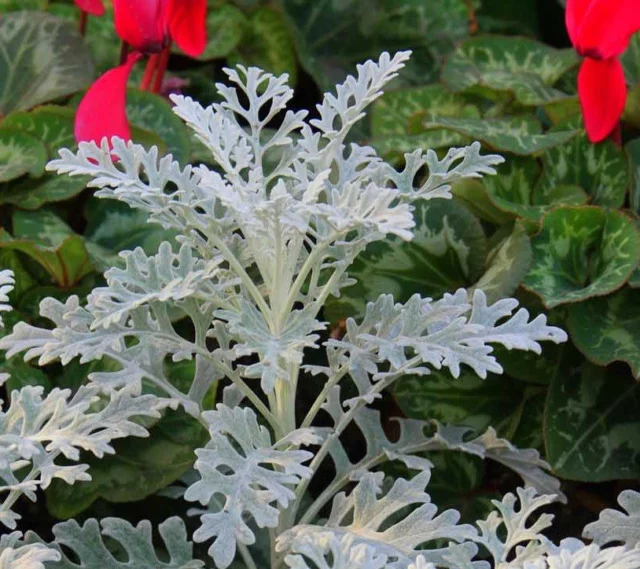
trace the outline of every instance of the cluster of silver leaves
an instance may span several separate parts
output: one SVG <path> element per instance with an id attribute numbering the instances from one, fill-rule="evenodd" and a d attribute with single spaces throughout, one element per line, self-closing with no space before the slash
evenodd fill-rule
<path id="1" fill-rule="evenodd" d="M 325 325 L 318 317 L 327 298 L 352 283 L 348 267 L 368 244 L 392 235 L 411 240 L 414 223 L 412 201 L 449 198 L 453 182 L 495 173 L 500 156 L 481 156 L 479 143 L 449 151 L 444 157 L 418 151 L 406 155 L 401 171 L 384 162 L 371 148 L 347 142 L 350 130 L 410 56 L 404 52 L 365 63 L 318 106 L 318 118 L 306 122 L 306 112 L 286 110 L 293 95 L 285 76 L 275 77 L 256 68 L 227 70 L 230 85 L 217 85 L 221 101 L 206 109 L 187 97 L 174 97 L 175 110 L 212 154 L 218 168 L 183 166 L 156 151 L 118 140 L 81 144 L 77 154 L 66 150 L 48 168 L 63 174 L 90 176 L 98 196 L 120 200 L 148 215 L 149 220 L 179 235 L 176 243 L 163 243 L 154 256 L 138 249 L 121 253 L 122 264 L 105 272 L 106 285 L 95 289 L 83 305 L 77 297 L 43 300 L 39 313 L 53 325 L 51 329 L 19 323 L 0 342 L 0 349 L 39 363 L 106 360 L 115 365 L 89 376 L 87 385 L 75 393 L 26 387 L 13 393 L 8 408 L 0 414 L 0 493 L 3 497 L 0 521 L 12 529 L 19 518 L 12 508 L 20 495 L 33 499 L 55 476 L 73 484 L 91 476 L 79 459 L 81 449 L 102 457 L 115 437 L 148 435 L 135 417 L 156 417 L 168 407 L 181 407 L 208 427 L 210 441 L 196 453 L 193 475 L 178 496 L 200 506 L 192 509 L 202 522 L 191 539 L 207 543 L 214 566 L 224 568 L 239 560 L 251 569 L 259 531 L 269 528 L 272 567 L 303 569 L 431 569 L 441 567 L 485 569 L 488 554 L 496 568 L 531 569 L 636 569 L 639 552 L 633 531 L 617 536 L 609 527 L 618 514 L 607 513 L 589 529 L 593 535 L 630 543 L 604 549 L 574 541 L 554 545 L 542 535 L 550 517 L 531 518 L 540 507 L 564 496 L 536 450 L 519 450 L 491 429 L 475 438 L 464 428 L 398 418 L 398 438 L 389 441 L 378 412 L 369 406 L 388 387 L 408 373 L 428 376 L 432 369 L 448 368 L 455 377 L 465 365 L 482 377 L 503 371 L 492 353 L 493 345 L 539 353 L 542 341 L 565 342 L 566 334 L 507 299 L 488 306 L 484 293 L 461 290 L 437 300 L 415 296 L 402 305 L 385 295 L 368 305 L 362 321 L 347 320 L 345 337 L 319 344 Z M 144 568 L 193 569 L 205 565 L 195 558 L 183 521 L 172 517 L 159 527 L 168 556 L 156 555 L 149 522 L 133 525 L 118 519 L 57 524 L 49 546 L 32 534 L 11 533 L 0 541 L 0 569 Z M 502 463 L 520 475 L 526 487 L 496 503 L 496 511 L 476 526 L 461 524 L 456 510 L 438 512 L 427 491 L 432 465 L 422 452 L 455 450 Z M 324 387 L 301 423 L 294 413 L 302 370 L 325 378 Z M 187 390 L 181 391 L 169 380 L 167 363 L 194 360 L 194 375 Z M 365 450 L 355 462 L 339 437 L 354 424 L 364 436 Z M 415 476 L 387 483 L 377 467 L 387 461 L 401 461 Z M 212 411 L 203 411 L 203 398 L 217 380 L 230 382 L 223 401 Z M 329 461 L 334 473 L 318 496 L 310 497 L 307 486 Z M 0 271 L 0 312 L 7 310 L 13 276 Z M 305 366 L 304 350 L 324 349 L 327 366 Z M 124 565 L 112 555 L 103 538 L 118 542 L 130 560 Z M 190 320 L 193 335 L 180 335 L 173 323 Z M 628 517 L 637 521 L 635 496 L 625 495 L 623 505 L 633 504 Z M 349 380 L 357 395 L 344 397 Z"/>

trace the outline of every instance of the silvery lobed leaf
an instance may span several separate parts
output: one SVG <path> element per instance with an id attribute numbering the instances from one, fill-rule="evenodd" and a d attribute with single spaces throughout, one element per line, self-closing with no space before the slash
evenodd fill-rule
<path id="1" fill-rule="evenodd" d="M 47 488 L 54 478 L 60 478 L 69 484 L 91 479 L 86 464 L 60 464 L 56 461 L 62 456 L 69 461 L 77 463 L 80 459 L 80 451 L 89 451 L 98 458 L 114 452 L 111 442 L 116 439 L 131 436 L 148 437 L 148 431 L 132 419 L 139 417 L 158 418 L 165 402 L 152 395 L 133 396 L 125 390 L 113 393 L 108 401 L 97 410 L 92 407 L 100 401 L 99 392 L 95 387 L 82 386 L 74 395 L 68 390 L 54 389 L 45 396 L 42 387 L 27 386 L 18 391 L 13 391 L 8 409 L 0 412 L 0 479 L 3 483 L 0 492 L 6 495 L 0 508 L 0 522 L 13 529 L 19 516 L 11 510 L 17 496 L 24 494 L 33 501 L 37 488 Z M 28 468 L 27 474 L 21 473 L 19 478 L 16 473 L 24 468 Z"/>
<path id="2" fill-rule="evenodd" d="M 523 569 L 535 569 L 539 568 L 544 569 L 635 569 L 640 566 L 640 548 L 630 549 L 620 547 L 600 548 L 597 544 L 586 545 L 576 539 L 570 538 L 562 541 L 559 546 L 548 545 L 548 554 L 525 564 Z M 518 565 L 513 562 L 498 567 L 508 569 Z"/>
<path id="3" fill-rule="evenodd" d="M 363 543 L 356 544 L 356 537 L 349 535 L 339 537 L 332 533 L 328 532 L 325 534 L 301 539 L 294 543 L 292 549 L 293 554 L 285 556 L 285 563 L 292 569 L 385 569 L 387 562 L 387 556 L 377 552 L 375 548 Z"/>
<path id="4" fill-rule="evenodd" d="M 237 543 L 252 545 L 255 541 L 255 536 L 248 522 L 251 518 L 260 528 L 277 526 L 280 512 L 279 508 L 286 508 L 294 496 L 292 489 L 301 480 L 310 476 L 310 469 L 302 464 L 312 458 L 312 453 L 301 450 L 278 450 L 272 443 L 268 430 L 260 425 L 254 412 L 249 408 L 229 408 L 219 403 L 216 410 L 203 413 L 203 418 L 208 422 L 211 439 L 205 448 L 196 451 L 197 459 L 195 466 L 201 477 L 185 491 L 185 499 L 208 506 L 216 495 L 224 495 L 224 505 L 217 511 L 209 510 L 202 514 L 200 527 L 194 534 L 194 540 L 199 543 L 215 538 L 208 551 L 218 567 L 226 568 L 234 560 Z"/>
<path id="5" fill-rule="evenodd" d="M 430 477 L 430 471 L 422 471 L 411 480 L 397 479 L 389 490 L 383 494 L 381 489 L 382 473 L 364 473 L 350 495 L 341 492 L 335 496 L 329 518 L 324 525 L 298 525 L 280 535 L 277 540 L 277 551 L 292 552 L 302 544 L 316 543 L 322 550 L 329 534 L 339 539 L 348 536 L 352 536 L 354 545 L 367 544 L 379 555 L 384 555 L 388 558 L 386 568 L 391 569 L 404 568 L 422 554 L 427 561 L 448 566 L 444 554 L 453 549 L 463 550 L 470 561 L 478 549 L 470 542 L 476 535 L 475 529 L 468 525 L 458 525 L 460 514 L 454 510 L 447 510 L 437 516 L 437 511 L 425 489 Z M 438 547 L 426 550 L 419 550 L 419 546 L 441 541 L 456 542 L 446 547 Z M 402 511 L 403 517 L 396 517 Z"/>
<path id="6" fill-rule="evenodd" d="M 495 568 L 518 567 L 523 566 L 527 562 L 538 560 L 547 550 L 548 539 L 541 532 L 551 526 L 553 516 L 549 514 L 542 514 L 532 521 L 532 517 L 537 511 L 553 502 L 554 496 L 538 496 L 533 488 L 517 488 L 517 497 L 509 492 L 501 501 L 496 500 L 492 501 L 497 510 L 490 513 L 486 520 L 477 522 L 481 534 L 474 539 L 486 548 L 493 558 Z"/>
<path id="7" fill-rule="evenodd" d="M 22 535 L 19 531 L 0 536 L 0 569 L 45 569 L 45 562 L 49 568 L 51 563 L 60 560 L 60 553 L 54 549 L 51 549 L 42 544 L 36 543 L 27 544 L 22 539 Z"/>
<path id="8" fill-rule="evenodd" d="M 391 296 L 383 295 L 376 302 L 368 304 L 362 324 L 357 324 L 352 318 L 347 321 L 347 332 L 343 340 L 329 340 L 328 346 L 342 351 L 353 372 L 362 375 L 361 368 L 370 374 L 374 365 L 384 362 L 389 362 L 390 371 L 373 373 L 374 380 L 402 373 L 429 373 L 429 366 L 438 369 L 446 366 L 456 378 L 459 374 L 461 366 L 466 364 L 484 379 L 489 372 L 502 373 L 502 368 L 493 355 L 491 344 L 499 344 L 507 348 L 541 353 L 540 341 L 564 342 L 568 339 L 566 333 L 558 328 L 546 325 L 546 316 L 540 315 L 530 322 L 528 310 L 521 308 L 513 314 L 519 303 L 514 299 L 503 299 L 488 307 L 483 291 L 476 290 L 470 303 L 465 290 L 461 289 L 454 294 L 446 294 L 438 302 L 414 296 L 405 304 L 394 304 Z"/>
<path id="9" fill-rule="evenodd" d="M 3 328 L 2 312 L 7 312 L 12 310 L 9 300 L 8 294 L 12 291 L 15 283 L 13 272 L 9 270 L 0 270 L 0 328 Z"/>
<path id="10" fill-rule="evenodd" d="M 598 520 L 587 525 L 584 529 L 583 537 L 594 540 L 598 545 L 605 545 L 612 542 L 620 542 L 629 547 L 637 547 L 640 543 L 640 493 L 633 490 L 625 490 L 618 496 L 618 502 L 625 512 L 610 509 L 606 509 L 601 512 Z"/>
<path id="11" fill-rule="evenodd" d="M 188 539 L 184 523 L 179 517 L 172 517 L 157 526 L 167 555 L 159 556 L 153 541 L 152 526 L 149 521 L 142 521 L 135 526 L 131 525 L 128 521 L 116 518 L 106 518 L 100 521 L 89 519 L 80 526 L 74 519 L 53 526 L 54 542 L 48 546 L 54 548 L 54 553 L 62 556 L 61 560 L 47 563 L 47 569 L 198 569 L 204 566 L 203 562 L 194 558 L 193 545 Z M 109 541 L 116 542 L 126 557 L 114 553 L 112 545 Z M 35 534 L 28 534 L 26 538 L 33 542 L 41 541 Z M 74 553 L 73 557 L 68 556 L 63 548 Z"/>

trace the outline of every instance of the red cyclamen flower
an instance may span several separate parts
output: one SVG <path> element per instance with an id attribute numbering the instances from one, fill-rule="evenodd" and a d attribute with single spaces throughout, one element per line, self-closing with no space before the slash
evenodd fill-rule
<path id="1" fill-rule="evenodd" d="M 627 49 L 631 36 L 640 29 L 640 0 L 568 0 L 566 10 L 566 23 L 570 38 L 577 52 L 585 57 L 578 78 L 578 90 L 587 134 L 592 142 L 599 142 L 609 136 L 620 120 L 626 103 L 627 91 L 623 68 L 618 58 Z"/>
<path id="2" fill-rule="evenodd" d="M 104 14 L 105 8 L 102 0 L 75 0 L 75 4 L 83 11 L 96 16 L 100 16 Z"/>
<path id="3" fill-rule="evenodd" d="M 206 16 L 207 0 L 114 0 L 115 23 L 117 32 L 121 39 L 132 47 L 134 52 L 125 63 L 101 76 L 90 88 L 81 102 L 76 115 L 75 136 L 78 141 L 92 141 L 99 142 L 105 137 L 110 138 L 116 136 L 126 139 L 130 139 L 130 131 L 126 116 L 126 85 L 134 64 L 145 54 L 156 54 L 169 48 L 170 42 L 174 41 L 187 55 L 196 56 L 203 52 L 206 46 Z"/>

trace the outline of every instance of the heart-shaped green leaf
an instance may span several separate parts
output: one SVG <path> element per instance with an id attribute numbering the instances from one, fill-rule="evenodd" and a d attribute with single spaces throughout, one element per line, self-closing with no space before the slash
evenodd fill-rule
<path id="1" fill-rule="evenodd" d="M 531 116 L 500 118 L 483 118 L 479 119 L 467 118 L 449 118 L 443 117 L 424 125 L 430 129 L 441 128 L 449 129 L 484 143 L 492 149 L 497 151 L 508 152 L 522 156 L 528 156 L 556 146 L 564 144 L 578 134 L 578 130 L 571 130 L 543 133 L 542 128 L 538 120 Z"/>
<path id="2" fill-rule="evenodd" d="M 271 7 L 261 7 L 253 12 L 248 22 L 243 40 L 229 57 L 230 63 L 234 64 L 241 63 L 247 66 L 256 66 L 278 75 L 288 72 L 290 85 L 295 85 L 297 73 L 297 61 L 293 37 L 286 19 L 283 13 Z"/>
<path id="3" fill-rule="evenodd" d="M 417 148 L 428 149 L 463 145 L 469 142 L 469 138 L 450 130 L 425 130 L 424 125 L 425 121 L 433 121 L 440 117 L 463 117 L 480 118 L 480 110 L 463 96 L 448 92 L 443 86 L 435 84 L 421 87 L 400 89 L 388 92 L 375 102 L 371 114 L 371 145 L 382 154 L 396 153 L 400 155 L 411 152 Z"/>
<path id="4" fill-rule="evenodd" d="M 625 287 L 625 288 L 603 298 L 595 298 L 572 306 L 569 313 L 569 328 L 573 342 L 589 360 L 599 365 L 605 366 L 617 361 L 628 362 L 636 379 L 640 379 L 640 290 Z"/>
<path id="5" fill-rule="evenodd" d="M 245 15 L 240 9 L 232 4 L 224 4 L 220 6 L 209 7 L 207 14 L 207 43 L 204 52 L 196 58 L 203 61 L 227 57 L 238 47 L 248 29 L 249 24 Z"/>
<path id="6" fill-rule="evenodd" d="M 588 141 L 586 133 L 573 138 L 565 144 L 548 149 L 542 156 L 543 174 L 537 191 L 541 194 L 552 192 L 557 186 L 573 186 L 582 188 L 589 196 L 591 203 L 608 207 L 618 208 L 623 205 L 629 181 L 629 171 L 625 153 L 610 140 L 594 145 Z M 570 128 L 570 125 L 566 124 L 555 128 L 562 129 Z"/>
<path id="7" fill-rule="evenodd" d="M 640 429 L 640 384 L 618 369 L 604 369 L 587 363 L 581 368 L 566 369 L 564 373 L 556 374 L 551 384 L 545 412 L 545 444 L 547 451 L 547 459 L 557 475 L 574 480 L 593 482 L 621 479 L 637 479 L 640 475 L 640 439 L 637 435 Z"/>
<path id="8" fill-rule="evenodd" d="M 5 229 L 0 229 L 0 248 L 22 252 L 40 264 L 60 287 L 69 288 L 73 286 L 93 270 L 88 256 L 83 238 L 75 233 L 59 218 L 51 212 L 44 210 L 39 210 L 34 212 L 16 211 L 13 217 L 13 237 Z"/>
<path id="9" fill-rule="evenodd" d="M 541 232 L 532 239 L 534 258 L 532 267 L 523 284 L 542 298 L 546 306 L 550 308 L 561 304 L 578 302 L 597 296 L 604 296 L 623 286 L 636 268 L 640 259 L 640 234 L 630 218 L 618 211 L 608 211 L 593 206 L 559 208 L 549 213 L 543 219 Z"/>
<path id="10" fill-rule="evenodd" d="M 528 38 L 484 35 L 465 40 L 447 59 L 442 72 L 442 79 L 449 89 L 458 92 L 465 91 L 477 86 L 510 93 L 520 104 L 536 106 L 565 98 L 566 94 L 552 87 L 567 71 L 578 64 L 579 58 L 572 48 L 559 50 Z"/>
<path id="11" fill-rule="evenodd" d="M 177 161 L 184 164 L 188 161 L 190 154 L 190 139 L 185 124 L 175 115 L 166 99 L 158 95 L 136 89 L 129 89 L 127 93 L 127 115 L 131 124 L 162 139 L 166 145 L 166 151 L 172 154 Z"/>
<path id="12" fill-rule="evenodd" d="M 531 158 L 523 159 L 513 158 L 500 165 L 496 176 L 486 177 L 483 182 L 491 201 L 500 209 L 513 215 L 535 223 L 539 221 L 543 214 L 552 208 L 564 205 L 584 205 L 589 198 L 580 187 L 560 185 L 549 189 L 540 187 L 536 182 L 542 175 L 537 161 Z"/>
<path id="13" fill-rule="evenodd" d="M 0 128 L 0 182 L 6 182 L 27 174 L 34 176 L 42 176 L 47 160 L 47 150 L 43 143 L 35 137 L 27 133 L 11 129 Z"/>
<path id="14" fill-rule="evenodd" d="M 90 55 L 77 31 L 71 23 L 42 12 L 28 11 L 21 11 L 4 15 L 0 20 L 0 74 L 2 80 L 2 88 L 0 92 L 0 113 L 5 115 L 14 110 L 30 109 L 40 104 L 68 95 L 86 88 L 93 78 L 93 67 Z"/>
<path id="15" fill-rule="evenodd" d="M 487 256 L 486 268 L 483 274 L 471 289 L 481 289 L 487 295 L 488 301 L 492 303 L 513 294 L 523 280 L 531 265 L 532 259 L 532 252 L 530 240 L 524 225 L 519 223 L 514 226 L 512 231 L 493 243 Z"/>

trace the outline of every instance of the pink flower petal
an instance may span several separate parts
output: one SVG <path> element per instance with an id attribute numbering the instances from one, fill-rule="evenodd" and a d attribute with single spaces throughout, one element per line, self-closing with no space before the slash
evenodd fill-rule
<path id="1" fill-rule="evenodd" d="M 618 59 L 598 60 L 587 58 L 583 63 L 578 76 L 578 88 L 585 126 L 589 139 L 594 143 L 602 141 L 609 136 L 620 120 L 625 107 L 627 92 L 623 67 Z"/>
<path id="2" fill-rule="evenodd" d="M 172 40 L 187 54 L 192 57 L 198 56 L 204 51 L 207 41 L 206 22 L 207 0 L 169 0 L 169 8 L 168 12 L 169 20 L 169 28 Z"/>
<path id="3" fill-rule="evenodd" d="M 640 30 L 640 0 L 567 0 L 566 21 L 568 32 L 577 51 L 583 55 L 597 59 L 607 59 L 621 55 L 627 49 L 631 35 Z"/>
<path id="4" fill-rule="evenodd" d="M 75 0 L 75 4 L 83 11 L 96 16 L 100 16 L 104 14 L 105 8 L 102 0 Z"/>
<path id="5" fill-rule="evenodd" d="M 95 81 L 83 98 L 78 108 L 75 121 L 75 136 L 77 141 L 93 141 L 99 144 L 105 136 L 110 140 L 114 136 L 127 140 L 131 138 L 129 125 L 126 114 L 126 93 L 127 81 L 134 65 L 142 55 L 138 53 L 132 53 L 123 65 L 110 70 Z"/>
<path id="6" fill-rule="evenodd" d="M 116 31 L 121 39 L 132 46 L 134 50 L 146 53 L 157 53 L 162 50 L 168 40 L 168 26 L 166 26 L 168 4 L 166 0 L 113 0 Z"/>

